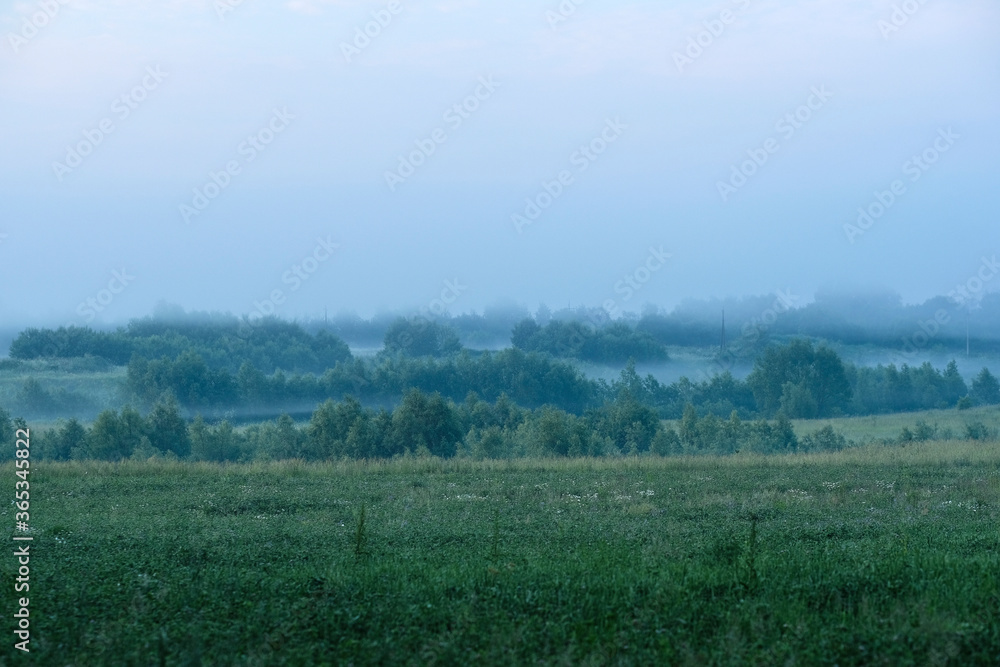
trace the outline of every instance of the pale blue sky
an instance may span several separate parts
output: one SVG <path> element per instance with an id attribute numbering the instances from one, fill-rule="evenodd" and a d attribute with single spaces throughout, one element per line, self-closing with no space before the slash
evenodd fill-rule
<path id="1" fill-rule="evenodd" d="M 892 19 L 894 2 L 835 0 L 652 3 L 587 0 L 552 28 L 546 12 L 559 12 L 560 2 L 400 1 L 395 15 L 386 2 L 245 0 L 220 19 L 218 1 L 69 0 L 43 22 L 39 0 L 0 6 L 0 179 L 4 201 L 0 214 L 0 315 L 6 323 L 87 323 L 79 304 L 99 297 L 121 268 L 135 277 L 102 306 L 98 319 L 109 323 L 148 313 L 161 298 L 187 307 L 246 313 L 280 289 L 279 314 L 290 317 L 352 309 L 366 315 L 382 308 L 420 308 L 439 296 L 447 279 L 467 286 L 450 307 L 457 313 L 509 298 L 527 305 L 604 304 L 638 311 L 646 301 L 669 307 L 684 298 L 791 291 L 807 295 L 826 285 L 889 287 L 911 301 L 946 292 L 976 273 L 982 256 L 1000 252 L 995 159 L 1000 142 L 1000 8 L 990 0 L 926 1 L 891 34 L 878 24 Z M 897 179 L 906 187 L 886 213 L 850 243 L 844 228 Z M 519 233 L 512 221 L 563 170 L 573 179 L 542 214 Z M 724 202 L 717 185 L 770 139 L 778 149 Z M 224 190 L 188 223 L 180 211 L 231 161 L 239 167 Z M 651 246 L 664 248 L 672 257 L 627 299 L 614 286 L 645 263 Z M 929 149 L 948 127 L 956 137 L 915 182 L 903 163 Z M 420 141 L 435 148 L 393 192 L 385 178 Z M 71 172 L 55 166 L 104 122 L 114 128 Z M 340 247 L 299 284 L 287 273 L 314 254 L 319 238 L 330 238 Z M 391 19 L 348 63 L 342 48 L 383 9 Z M 680 72 L 675 60 L 706 23 L 720 33 Z M 593 161 L 577 153 L 616 119 L 622 130 Z M 267 139 L 275 108 L 293 114 L 260 152 L 244 143 L 251 134 Z M 776 123 L 811 100 L 814 107 L 793 134 Z M 446 113 L 478 90 L 466 118 Z M 830 92 L 825 101 L 810 97 L 814 88 Z"/>

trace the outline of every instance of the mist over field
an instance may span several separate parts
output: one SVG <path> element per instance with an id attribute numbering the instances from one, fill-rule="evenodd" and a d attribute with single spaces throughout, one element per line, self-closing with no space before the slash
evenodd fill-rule
<path id="1" fill-rule="evenodd" d="M 1000 5 L 994 0 L 505 0 L 16 0 L 0 7 L 0 485 L 10 550 L 0 561 L 0 611 L 8 620 L 0 665 L 465 665 L 1000 664 L 1000 260 L 998 154 L 1000 143 Z"/>

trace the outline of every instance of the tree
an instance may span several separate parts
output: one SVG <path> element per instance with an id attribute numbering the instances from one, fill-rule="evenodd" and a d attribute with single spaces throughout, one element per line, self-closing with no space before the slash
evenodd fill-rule
<path id="1" fill-rule="evenodd" d="M 971 397 L 979 403 L 989 405 L 1000 403 L 1000 382 L 992 375 L 988 369 L 984 367 L 972 382 Z"/>
<path id="2" fill-rule="evenodd" d="M 967 386 L 958 369 L 956 362 L 953 360 L 949 362 L 943 375 L 946 388 L 946 394 L 943 401 L 945 405 L 954 405 L 963 397 L 968 395 L 969 391 Z"/>
<path id="3" fill-rule="evenodd" d="M 186 422 L 181 415 L 178 404 L 172 394 L 167 394 L 159 400 L 147 418 L 150 444 L 162 453 L 172 452 L 179 457 L 185 457 L 191 452 L 191 445 Z"/>
<path id="4" fill-rule="evenodd" d="M 657 455 L 664 456 L 682 453 L 681 443 L 676 431 L 671 427 L 663 428 L 659 431 L 651 444 L 651 451 Z"/>
<path id="5" fill-rule="evenodd" d="M 256 406 L 263 405 L 271 396 L 268 378 L 258 369 L 248 362 L 244 362 L 239 369 L 236 380 L 238 397 L 248 406 Z"/>
<path id="6" fill-rule="evenodd" d="M 305 458 L 312 460 L 347 457 L 354 458 L 367 458 L 374 457 L 377 443 L 371 441 L 367 422 L 370 420 L 370 415 L 355 398 L 348 396 L 340 403 L 328 400 L 317 408 L 312 415 L 307 432 Z"/>
<path id="7" fill-rule="evenodd" d="M 851 388 L 843 362 L 835 352 L 823 346 L 814 349 L 811 342 L 797 339 L 784 346 L 768 348 L 762 357 L 758 358 L 747 382 L 753 393 L 759 409 L 767 415 L 775 415 L 782 407 L 782 396 L 788 405 L 796 404 L 796 409 L 811 409 L 811 403 L 815 400 L 816 416 L 822 417 L 834 414 L 845 406 L 851 395 Z M 788 382 L 795 388 L 785 392 Z"/>
<path id="8" fill-rule="evenodd" d="M 543 330 L 534 319 L 526 318 L 517 324 L 513 329 L 511 335 L 511 344 L 517 348 L 526 351 L 534 351 L 537 347 L 537 335 Z"/>
<path id="9" fill-rule="evenodd" d="M 679 439 L 684 450 L 688 451 L 702 449 L 702 444 L 699 435 L 697 411 L 692 404 L 688 403 L 685 407 L 678 431 Z"/>
<path id="10" fill-rule="evenodd" d="M 462 349 L 457 334 L 450 327 L 422 318 L 398 318 L 388 329 L 384 338 L 384 349 L 390 353 L 400 353 L 406 356 L 418 357 L 423 356 L 441 357 L 456 353 Z"/>
<path id="11" fill-rule="evenodd" d="M 197 460 L 217 462 L 234 461 L 238 459 L 240 453 L 239 438 L 229 421 L 223 421 L 215 427 L 208 426 L 199 414 L 192 424 L 190 429 L 191 449 L 191 457 Z"/>
<path id="12" fill-rule="evenodd" d="M 10 443 L 14 441 L 14 427 L 9 413 L 4 409 L 0 407 L 0 442 L 5 443 Z"/>
<path id="13" fill-rule="evenodd" d="M 786 382 L 783 386 L 780 402 L 780 412 L 790 418 L 812 419 L 818 416 L 819 411 L 818 404 L 806 382 L 802 381 L 798 383 Z"/>
<path id="14" fill-rule="evenodd" d="M 391 439 L 395 449 L 400 452 L 408 450 L 414 452 L 425 449 L 435 456 L 450 457 L 455 454 L 457 443 L 461 441 L 463 435 L 460 424 L 454 411 L 439 394 L 427 395 L 413 388 L 406 393 L 402 401 L 392 414 Z"/>
<path id="15" fill-rule="evenodd" d="M 650 408 L 639 403 L 627 389 L 623 389 L 614 401 L 591 413 L 590 420 L 594 431 L 600 436 L 609 438 L 623 453 L 635 453 L 648 451 L 661 426 L 656 412 Z"/>
<path id="16" fill-rule="evenodd" d="M 851 396 L 851 388 L 847 378 L 845 367 L 839 356 L 831 349 L 822 345 L 816 349 L 811 361 L 811 366 L 809 380 L 810 389 L 817 403 L 817 416 L 825 417 L 838 412 L 847 404 Z"/>
<path id="17" fill-rule="evenodd" d="M 274 421 L 251 425 L 246 432 L 247 448 L 258 460 L 282 460 L 302 457 L 303 434 L 295 425 L 291 416 L 286 413 Z"/>
<path id="18" fill-rule="evenodd" d="M 46 457 L 55 460 L 68 460 L 85 451 L 87 439 L 87 430 L 75 419 L 70 419 L 58 428 L 53 430 Z"/>
<path id="19" fill-rule="evenodd" d="M 77 453 L 88 455 L 92 458 L 111 461 L 118 461 L 129 457 L 147 434 L 147 426 L 145 421 L 135 409 L 126 406 L 119 415 L 115 410 L 106 410 L 98 415 L 88 434 L 86 448 Z"/>

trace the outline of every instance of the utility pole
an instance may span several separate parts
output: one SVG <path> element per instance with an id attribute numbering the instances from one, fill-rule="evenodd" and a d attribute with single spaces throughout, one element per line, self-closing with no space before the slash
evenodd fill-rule
<path id="1" fill-rule="evenodd" d="M 722 311 L 722 326 L 721 337 L 720 352 L 724 353 L 726 348 L 725 329 L 725 319 L 724 308 Z"/>

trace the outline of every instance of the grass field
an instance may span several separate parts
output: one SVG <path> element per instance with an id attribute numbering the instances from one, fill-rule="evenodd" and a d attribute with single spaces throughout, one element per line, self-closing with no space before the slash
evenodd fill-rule
<path id="1" fill-rule="evenodd" d="M 917 421 L 923 421 L 932 427 L 937 427 L 939 435 L 946 437 L 963 438 L 966 425 L 977 421 L 992 429 L 1000 429 L 1000 410 L 995 406 L 983 406 L 965 410 L 947 409 L 865 416 L 806 420 L 793 420 L 793 426 L 798 437 L 812 433 L 827 425 L 831 425 L 835 430 L 854 442 L 861 443 L 885 439 L 897 439 L 904 427 L 913 430 Z"/>
<path id="2" fill-rule="evenodd" d="M 32 632 L 31 655 L 14 651 L 11 632 L 0 656 L 2 664 L 74 665 L 535 664 L 882 664 L 1000 664 L 1000 531 L 1000 443 L 948 442 L 892 448 L 873 446 L 826 454 L 761 457 L 485 462 L 410 459 L 383 463 L 230 465 L 159 462 L 37 464 L 31 475 L 33 534 L 30 589 Z M 8 554 L 2 568 L 8 620 L 14 612 L 16 559 Z M 13 496 L 14 470 L 9 464 L 0 468 L 7 492 Z M 13 505 L 3 510 L 4 520 L 13 527 Z"/>

